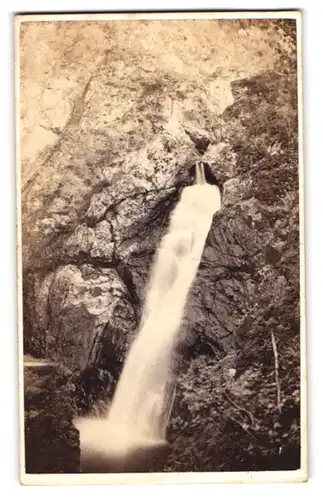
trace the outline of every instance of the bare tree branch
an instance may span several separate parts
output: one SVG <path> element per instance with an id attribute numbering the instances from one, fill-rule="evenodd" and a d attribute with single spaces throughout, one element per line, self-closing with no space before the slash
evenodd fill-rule
<path id="1" fill-rule="evenodd" d="M 281 413 L 281 393 L 279 375 L 279 363 L 277 346 L 274 334 L 275 333 L 271 332 L 271 338 L 274 355 L 275 363 L 275 377 L 276 381 L 277 397 L 277 407 L 279 412 Z"/>

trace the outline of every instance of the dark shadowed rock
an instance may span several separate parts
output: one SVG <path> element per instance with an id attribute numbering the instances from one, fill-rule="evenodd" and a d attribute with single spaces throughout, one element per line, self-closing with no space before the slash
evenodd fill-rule
<path id="1" fill-rule="evenodd" d="M 26 473 L 34 474 L 49 473 L 75 473 L 80 472 L 80 462 L 79 433 L 72 423 L 77 411 L 74 399 L 75 386 L 71 381 L 70 373 L 66 369 L 49 363 L 44 360 L 35 359 L 29 356 L 25 358 L 24 375 L 25 393 L 24 398 L 25 420 L 25 455 Z"/>
<path id="2" fill-rule="evenodd" d="M 194 358 L 180 374 L 179 387 L 169 434 L 174 447 L 165 470 L 172 470 L 176 460 L 176 470 L 189 471 L 293 470 L 300 468 L 300 387 L 299 358 L 300 352 L 298 196 L 298 171 L 296 111 L 292 104 L 296 88 L 288 79 L 270 73 L 236 83 L 234 87 L 247 86 L 249 97 L 235 93 L 237 100 L 222 116 L 232 142 L 224 147 L 213 149 L 209 148 L 207 160 L 213 169 L 231 159 L 232 178 L 224 182 L 223 209 L 216 215 L 187 309 L 187 328 L 195 340 L 206 345 L 213 344 L 222 355 L 222 362 L 205 350 L 202 357 L 196 347 Z M 277 379 L 277 361 L 279 368 Z"/>

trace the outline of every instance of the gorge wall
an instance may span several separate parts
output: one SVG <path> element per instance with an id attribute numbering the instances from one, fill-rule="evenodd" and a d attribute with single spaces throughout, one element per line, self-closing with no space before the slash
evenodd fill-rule
<path id="1" fill-rule="evenodd" d="M 177 471 L 294 469 L 299 467 L 299 301 L 298 166 L 296 42 L 295 21 L 168 21 L 24 23 L 21 29 L 21 116 L 24 345 L 25 353 L 53 361 L 69 372 L 76 410 L 66 412 L 70 423 L 72 413 L 99 412 L 110 402 L 128 347 L 138 329 L 152 258 L 183 187 L 192 182 L 192 168 L 197 160 L 203 161 L 210 179 L 215 176 L 223 186 L 223 207 L 214 217 L 196 280 L 191 291 L 181 329 L 178 348 L 178 384 L 169 435 L 173 450 L 164 470 Z"/>

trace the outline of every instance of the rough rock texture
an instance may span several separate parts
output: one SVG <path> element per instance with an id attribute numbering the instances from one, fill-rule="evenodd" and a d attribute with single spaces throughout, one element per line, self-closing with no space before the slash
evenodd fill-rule
<path id="1" fill-rule="evenodd" d="M 198 274 L 190 295 L 179 339 L 179 382 L 169 437 L 173 450 L 164 470 L 249 470 L 299 467 L 299 326 L 297 98 L 296 85 L 295 26 L 293 21 L 189 21 L 171 23 L 135 21 L 128 23 L 75 23 L 25 24 L 22 29 L 22 175 L 24 302 L 24 336 L 26 352 L 61 362 L 72 371 L 77 390 L 76 401 L 80 412 L 108 404 L 131 340 L 137 330 L 153 255 L 183 186 L 192 182 L 192 168 L 197 158 L 205 162 L 210 180 L 215 176 L 223 186 L 223 208 L 215 215 Z M 26 41 L 31 37 L 42 40 L 43 48 L 34 55 Z"/>
<path id="2" fill-rule="evenodd" d="M 25 395 L 24 399 L 25 419 L 25 453 L 26 473 L 38 474 L 43 473 L 75 473 L 80 472 L 79 432 L 75 429 L 72 421 L 77 412 L 74 395 L 75 387 L 71 380 L 70 372 L 62 367 L 47 363 L 43 360 L 36 359 L 26 356 L 24 362 Z"/>

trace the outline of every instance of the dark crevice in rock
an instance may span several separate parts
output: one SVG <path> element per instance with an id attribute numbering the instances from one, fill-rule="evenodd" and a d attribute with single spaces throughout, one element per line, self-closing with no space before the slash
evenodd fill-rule
<path id="1" fill-rule="evenodd" d="M 152 194 L 157 194 L 165 192 L 165 193 L 174 192 L 174 190 L 180 186 L 172 186 L 167 188 L 163 187 L 158 189 L 156 186 L 154 189 L 148 190 L 144 190 L 140 192 L 137 192 L 132 195 L 127 196 L 121 199 L 120 199 L 109 206 L 107 208 L 105 213 L 101 220 L 108 220 L 107 218 L 110 214 L 114 215 L 117 208 L 117 207 L 123 203 L 128 201 L 129 200 L 133 200 L 139 197 L 141 197 L 145 198 L 147 195 Z M 100 220 L 96 221 L 100 223 Z M 151 182 L 153 183 L 152 179 Z"/>
<path id="2" fill-rule="evenodd" d="M 198 130 L 190 130 L 186 128 L 185 127 L 185 132 L 191 140 L 194 145 L 196 149 L 200 154 L 204 154 L 206 151 L 210 143 L 210 140 L 206 133 Z"/>
<path id="3" fill-rule="evenodd" d="M 81 94 L 75 99 L 71 115 L 67 123 L 65 128 L 67 129 L 72 125 L 78 125 L 82 117 L 85 107 L 85 99 L 89 89 L 93 76 L 91 76 L 87 81 Z"/>
<path id="4" fill-rule="evenodd" d="M 113 223 L 111 220 L 107 219 L 106 219 L 109 224 L 111 234 L 112 238 L 113 248 L 112 260 L 111 263 L 113 267 L 116 267 L 117 260 L 116 255 L 116 237 Z"/>
<path id="5" fill-rule="evenodd" d="M 98 258 L 90 258 L 88 254 L 80 252 L 77 257 L 65 258 L 59 263 L 56 261 L 55 270 L 56 268 L 68 265 L 73 265 L 79 268 L 85 265 L 89 265 L 95 268 L 110 269 L 114 269 L 116 264 L 115 260 L 106 259 Z"/>
<path id="6" fill-rule="evenodd" d="M 133 306 L 136 320 L 136 324 L 138 325 L 140 320 L 140 301 L 134 284 L 132 275 L 130 269 L 120 261 L 116 266 L 116 270 L 120 278 L 126 287 L 128 292 L 128 297 L 130 301 Z"/>
<path id="7" fill-rule="evenodd" d="M 88 365 L 89 367 L 93 367 L 98 366 L 98 362 L 100 355 L 102 344 L 102 337 L 104 333 L 104 329 L 102 333 L 102 331 L 98 331 L 95 335 L 92 342 L 88 355 Z"/>

